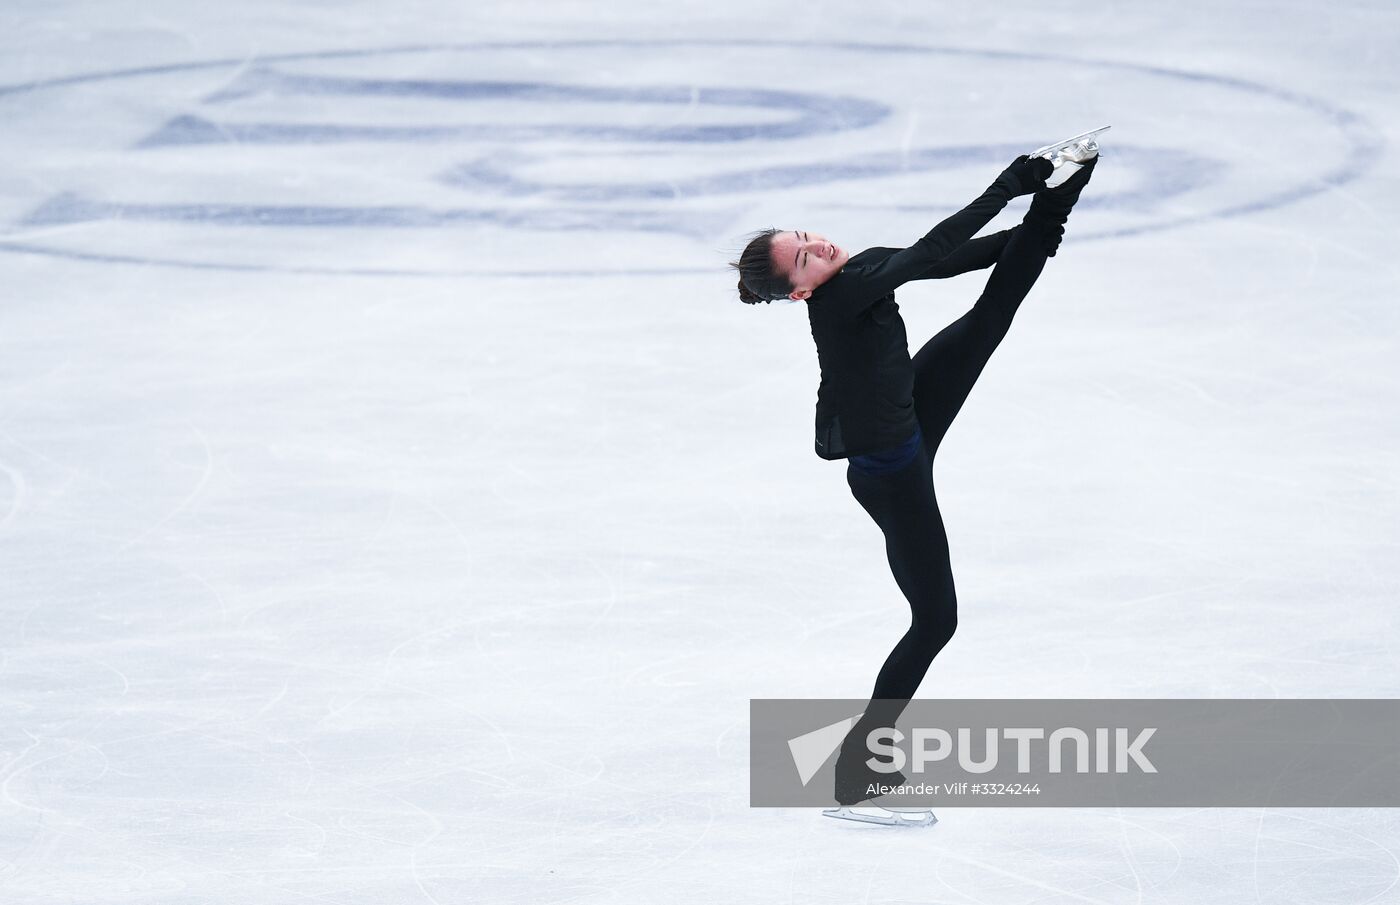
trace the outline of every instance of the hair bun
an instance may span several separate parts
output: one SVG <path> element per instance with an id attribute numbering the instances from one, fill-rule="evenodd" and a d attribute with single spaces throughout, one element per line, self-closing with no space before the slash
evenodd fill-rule
<path id="1" fill-rule="evenodd" d="M 749 289 L 741 277 L 738 281 L 738 294 L 742 302 L 749 304 L 755 304 L 767 301 Z"/>
<path id="2" fill-rule="evenodd" d="M 740 300 L 747 304 L 768 303 L 788 296 L 793 288 L 789 279 L 776 273 L 772 258 L 772 244 L 774 236 L 780 231 L 775 228 L 769 228 L 754 234 L 749 240 L 738 261 L 731 261 L 729 265 L 739 272 L 738 293 Z"/>

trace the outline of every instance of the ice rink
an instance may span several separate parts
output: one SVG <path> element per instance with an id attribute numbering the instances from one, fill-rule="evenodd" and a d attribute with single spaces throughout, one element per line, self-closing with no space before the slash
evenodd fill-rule
<path id="1" fill-rule="evenodd" d="M 1185 4 L 535 3 L 8 0 L 0 12 L 0 897 L 7 904 L 534 903 L 1006 903 L 1379 903 L 1400 901 L 1400 812 L 1378 809 L 944 809 L 930 830 L 893 832 L 748 805 L 748 699 L 863 696 L 908 618 L 876 528 L 849 493 L 843 467 L 812 454 L 817 357 L 802 306 L 742 306 L 725 263 L 758 227 L 810 228 L 850 248 L 907 244 L 978 194 L 1017 153 L 1105 123 L 1104 156 L 1064 239 L 944 444 L 935 470 L 958 582 L 961 627 L 921 690 L 939 697 L 1400 697 L 1400 363 L 1399 7 L 1390 2 L 1193 2 Z M 972 305 L 984 275 L 902 288 L 910 344 L 918 344 Z M 988 229 L 1019 221 L 1021 198 Z"/>

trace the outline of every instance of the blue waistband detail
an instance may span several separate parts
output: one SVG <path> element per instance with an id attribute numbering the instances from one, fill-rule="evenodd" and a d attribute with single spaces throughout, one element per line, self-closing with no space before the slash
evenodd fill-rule
<path id="1" fill-rule="evenodd" d="M 900 470 L 912 462 L 916 456 L 923 439 L 921 431 L 917 425 L 914 434 L 907 440 L 898 446 L 867 455 L 849 457 L 849 463 L 859 471 L 869 474 L 885 474 Z"/>

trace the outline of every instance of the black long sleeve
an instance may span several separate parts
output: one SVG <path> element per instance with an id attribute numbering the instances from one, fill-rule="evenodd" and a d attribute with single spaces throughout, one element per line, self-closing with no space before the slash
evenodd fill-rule
<path id="1" fill-rule="evenodd" d="M 867 264 L 860 264 L 858 255 L 840 273 L 817 289 L 812 299 L 852 317 L 891 293 L 903 283 L 919 278 L 964 245 L 1015 197 L 1018 187 L 1014 177 L 1002 177 L 961 210 L 945 219 L 912 245 Z"/>
<path id="2" fill-rule="evenodd" d="M 971 239 L 915 278 L 919 280 L 948 278 L 972 271 L 986 269 L 996 264 L 1006 246 L 1015 232 L 1015 228 Z"/>
<path id="3" fill-rule="evenodd" d="M 931 244 L 936 250 L 936 260 L 941 260 L 966 243 L 1001 211 L 1020 189 L 1013 175 L 999 178 L 976 199 L 961 210 L 942 221 L 916 244 Z"/>
<path id="4" fill-rule="evenodd" d="M 815 420 L 815 450 L 820 457 L 831 459 L 867 454 L 898 446 L 914 434 L 917 426 L 913 405 L 914 370 L 908 351 L 907 333 L 893 291 L 908 280 L 944 277 L 992 265 L 1006 247 L 1012 231 L 971 239 L 1020 191 L 1017 179 L 1011 176 L 999 179 L 969 205 L 944 220 L 907 249 L 871 248 L 851 257 L 842 271 L 818 287 L 807 300 L 808 315 L 821 369 Z"/>

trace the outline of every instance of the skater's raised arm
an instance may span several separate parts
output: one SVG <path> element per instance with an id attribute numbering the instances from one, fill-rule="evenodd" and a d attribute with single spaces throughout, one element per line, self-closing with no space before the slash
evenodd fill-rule
<path id="1" fill-rule="evenodd" d="M 766 229 L 752 236 L 738 260 L 730 263 L 739 273 L 738 290 L 741 301 L 752 304 L 786 298 L 797 301 L 808 300 L 840 317 L 854 317 L 908 281 L 953 274 L 991 265 L 987 258 L 996 240 L 992 237 L 945 265 L 942 272 L 934 268 L 967 244 L 1014 197 L 1039 191 L 1054 168 L 1049 160 L 1020 156 L 980 195 L 956 214 L 950 215 L 912 245 L 899 250 L 873 249 L 854 257 L 821 235 L 801 230 Z"/>
<path id="2" fill-rule="evenodd" d="M 969 272 L 989 268 L 995 264 L 1014 233 L 1013 229 L 971 239 L 956 249 L 950 254 L 915 276 L 911 280 L 943 279 Z M 875 257 L 893 255 L 902 249 L 877 247 L 866 250 L 865 254 Z"/>
<path id="3" fill-rule="evenodd" d="M 1043 158 L 1031 159 L 1023 155 L 1012 162 L 984 192 L 961 210 L 942 221 L 914 244 L 890 255 L 878 263 L 859 272 L 859 285 L 842 286 L 844 290 L 858 292 L 860 302 L 872 303 L 908 281 L 919 278 L 964 245 L 1015 197 L 1036 192 L 1054 170 L 1051 162 Z"/>
<path id="4" fill-rule="evenodd" d="M 1015 230 L 1005 230 L 996 233 L 974 238 L 969 240 L 915 278 L 919 280 L 948 278 L 972 271 L 985 269 L 995 265 Z"/>

